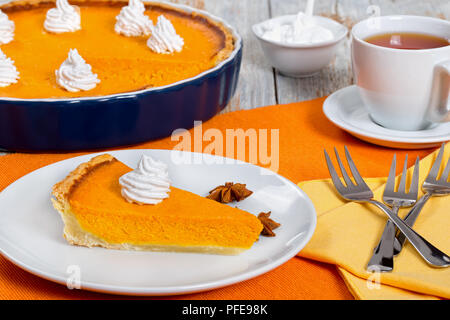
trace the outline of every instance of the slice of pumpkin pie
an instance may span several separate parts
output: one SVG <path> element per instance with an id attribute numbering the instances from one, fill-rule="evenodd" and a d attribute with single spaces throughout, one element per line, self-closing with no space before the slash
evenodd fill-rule
<path id="1" fill-rule="evenodd" d="M 93 158 L 89 161 L 80 165 L 63 180 L 53 187 L 53 204 L 65 223 L 64 236 L 70 244 L 91 247 L 98 246 L 111 249 L 194 252 L 220 254 L 238 254 L 251 247 L 258 238 L 263 228 L 261 223 L 256 216 L 244 211 L 172 186 L 168 182 L 168 178 L 165 165 L 150 159 L 143 159 L 137 168 L 133 170 L 109 154 L 105 154 Z"/>

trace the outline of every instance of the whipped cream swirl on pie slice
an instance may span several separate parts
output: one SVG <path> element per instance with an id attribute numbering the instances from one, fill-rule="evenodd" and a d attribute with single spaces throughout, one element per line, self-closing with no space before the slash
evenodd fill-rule
<path id="1" fill-rule="evenodd" d="M 170 191 L 170 182 L 168 174 L 168 167 L 165 163 L 155 160 L 149 156 L 143 155 L 136 169 L 120 177 L 119 182 L 122 188 L 121 192 L 123 197 L 128 201 L 132 203 L 143 204 L 157 204 L 168 198 L 168 194 Z"/>
<path id="2" fill-rule="evenodd" d="M 100 81 L 97 76 L 97 74 L 94 74 L 90 65 L 86 63 L 84 59 L 81 57 L 76 49 L 71 49 L 69 52 L 68 57 L 61 65 L 59 69 L 55 71 L 56 79 L 57 83 L 62 87 L 68 91 L 73 92 L 77 92 L 81 90 L 86 91 L 93 89 Z"/>
<path id="3" fill-rule="evenodd" d="M 141 0 L 129 0 L 128 6 L 123 7 L 120 12 L 116 19 L 117 21 L 115 25 L 115 33 L 122 34 L 128 37 L 136 36 L 140 36 L 144 35 L 147 36 L 151 33 L 153 28 L 153 24 L 149 17 L 144 14 L 145 10 L 145 6 Z"/>
<path id="4" fill-rule="evenodd" d="M 47 11 L 46 18 L 44 23 L 44 27 L 48 32 L 57 33 L 74 32 L 81 29 L 81 21 L 79 9 L 77 6 L 73 6 L 69 4 L 67 0 L 56 0 L 56 8 L 53 8 Z"/>
<path id="5" fill-rule="evenodd" d="M 14 61 L 9 58 L 0 50 L 0 87 L 5 87 L 17 82 L 19 78 L 19 73 L 16 68 L 14 64 Z"/>
<path id="6" fill-rule="evenodd" d="M 6 44 L 12 41 L 14 37 L 15 25 L 13 21 L 9 20 L 8 16 L 3 12 L 0 9 L 0 44 Z"/>
<path id="7" fill-rule="evenodd" d="M 166 18 L 162 15 L 159 15 L 157 23 L 152 32 L 151 36 L 147 42 L 148 47 L 157 53 L 166 54 L 175 52 L 180 52 L 184 45 L 184 40 L 177 34 L 175 29 L 171 22 Z"/>

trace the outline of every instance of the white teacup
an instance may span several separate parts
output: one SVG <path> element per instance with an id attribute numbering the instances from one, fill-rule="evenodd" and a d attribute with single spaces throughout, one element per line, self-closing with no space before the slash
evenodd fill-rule
<path id="1" fill-rule="evenodd" d="M 362 21 L 355 25 L 352 30 L 352 60 L 354 76 L 362 99 L 373 121 L 387 128 L 408 131 L 425 129 L 434 123 L 450 121 L 449 99 L 450 79 L 450 46 L 430 49 L 412 50 L 389 48 L 375 45 L 364 41 L 369 37 L 380 34 L 397 33 L 412 33 L 427 34 L 450 40 L 450 21 L 428 17 L 399 15 L 375 17 Z"/>

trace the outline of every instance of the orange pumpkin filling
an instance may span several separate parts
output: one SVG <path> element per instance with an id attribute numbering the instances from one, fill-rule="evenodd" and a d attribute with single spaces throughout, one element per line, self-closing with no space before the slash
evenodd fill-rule
<path id="1" fill-rule="evenodd" d="M 95 2 L 80 2 L 72 1 L 69 3 L 80 6 L 81 20 L 81 30 L 71 33 L 53 34 L 46 31 L 43 26 L 48 8 L 54 7 L 54 3 L 43 3 L 27 7 L 12 7 L 2 9 L 16 25 L 14 40 L 1 48 L 8 57 L 15 61 L 15 65 L 20 74 L 18 83 L 0 89 L 0 96 L 20 98 L 56 98 L 67 97 L 100 96 L 171 84 L 194 76 L 213 67 L 221 60 L 225 49 L 229 52 L 230 37 L 223 27 L 201 16 L 189 14 L 156 5 L 147 7 L 146 13 L 155 24 L 158 16 L 162 14 L 172 22 L 176 31 L 184 40 L 183 51 L 170 54 L 156 54 L 146 44 L 148 37 L 128 37 L 115 33 L 114 28 L 116 17 L 127 2 L 122 1 L 109 3 Z M 90 91 L 71 93 L 56 85 L 55 72 L 66 58 L 71 48 L 76 48 L 102 82 Z"/>

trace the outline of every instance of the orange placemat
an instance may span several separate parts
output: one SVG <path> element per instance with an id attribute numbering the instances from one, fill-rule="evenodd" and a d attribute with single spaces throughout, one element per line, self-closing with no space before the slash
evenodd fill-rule
<path id="1" fill-rule="evenodd" d="M 413 164 L 416 155 L 423 157 L 434 150 L 395 150 L 372 145 L 359 140 L 332 125 L 322 113 L 323 98 L 315 100 L 285 105 L 272 106 L 243 111 L 239 111 L 220 115 L 203 124 L 203 132 L 210 128 L 218 129 L 225 134 L 226 129 L 255 129 L 259 135 L 261 129 L 267 129 L 269 138 L 271 129 L 279 131 L 279 173 L 296 183 L 302 181 L 329 177 L 323 157 L 323 148 L 330 150 L 336 145 L 339 149 L 344 145 L 348 146 L 362 174 L 367 177 L 386 176 L 394 151 L 402 158 L 407 151 L 409 155 L 409 165 Z M 329 265 L 298 257 L 294 257 L 286 263 L 274 270 L 256 278 L 224 288 L 201 293 L 170 297 L 176 299 L 352 299 L 350 293 L 333 265 Z M 95 293 L 79 290 L 70 290 L 63 286 L 41 279 L 22 270 L 0 256 L 0 299 L 114 299 L 126 297 Z M 65 154 L 13 154 L 0 157 L 0 191 L 22 176 L 34 170 L 57 161 L 76 156 L 83 153 L 67 153 Z M 172 141 L 171 137 L 130 147 L 135 148 L 172 149 L 180 141 Z M 207 146 L 210 142 L 204 142 L 203 147 Z M 190 129 L 192 139 L 194 130 Z M 274 150 L 269 148 L 268 155 Z"/>

